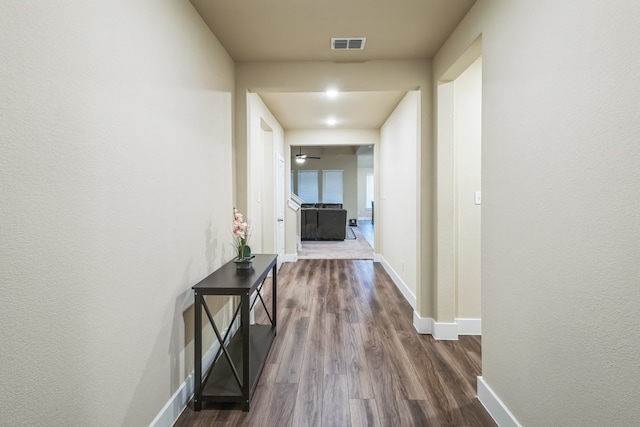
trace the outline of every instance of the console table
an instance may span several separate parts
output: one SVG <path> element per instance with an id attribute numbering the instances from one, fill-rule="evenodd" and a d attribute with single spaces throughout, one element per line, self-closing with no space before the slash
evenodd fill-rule
<path id="1" fill-rule="evenodd" d="M 253 268 L 246 270 L 238 270 L 232 260 L 192 287 L 194 291 L 195 303 L 194 328 L 195 382 L 194 411 L 202 410 L 202 402 L 241 402 L 243 411 L 249 411 L 249 406 L 268 353 L 276 334 L 276 292 L 277 254 L 257 254 L 253 260 Z M 219 295 L 240 296 L 240 301 L 231 320 L 231 325 L 240 315 L 240 327 L 233 337 L 225 344 L 232 329 L 230 324 L 226 334 L 222 336 L 205 301 L 205 295 Z M 203 308 L 212 326 L 220 346 L 213 363 L 203 381 L 202 377 L 202 314 Z M 270 325 L 250 324 L 250 313 L 257 301 L 261 302 L 270 321 Z M 272 305 L 270 314 L 260 293 L 270 270 L 272 273 Z M 257 296 L 250 302 L 250 297 L 255 291 Z"/>

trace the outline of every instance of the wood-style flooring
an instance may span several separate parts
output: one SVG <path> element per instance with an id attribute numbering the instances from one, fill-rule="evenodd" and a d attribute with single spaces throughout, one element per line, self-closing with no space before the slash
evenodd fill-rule
<path id="1" fill-rule="evenodd" d="M 194 412 L 191 403 L 176 422 L 175 426 L 263 426 L 268 427 L 297 426 L 496 426 L 476 397 L 476 377 L 481 373 L 481 342 L 479 337 L 461 336 L 459 341 L 436 341 L 429 335 L 418 335 L 412 324 L 412 309 L 381 266 L 368 260 L 301 260 L 295 263 L 285 263 L 278 274 L 278 333 L 270 352 L 248 413 L 231 404 L 208 404 L 202 411 Z M 271 296 L 266 295 L 267 307 Z"/>
<path id="2" fill-rule="evenodd" d="M 373 223 L 369 220 L 359 220 L 357 228 L 361 233 L 367 242 L 374 248 L 374 227 Z"/>

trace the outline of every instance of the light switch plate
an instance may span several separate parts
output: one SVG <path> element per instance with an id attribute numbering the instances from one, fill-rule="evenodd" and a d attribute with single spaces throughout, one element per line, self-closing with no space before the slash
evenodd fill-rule
<path id="1" fill-rule="evenodd" d="M 475 191 L 475 204 L 477 205 L 481 205 L 481 191 Z"/>

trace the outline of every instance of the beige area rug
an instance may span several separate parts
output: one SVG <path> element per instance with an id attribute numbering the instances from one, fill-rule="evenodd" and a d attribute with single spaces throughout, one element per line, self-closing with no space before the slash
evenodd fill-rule
<path id="1" fill-rule="evenodd" d="M 343 241 L 302 241 L 302 249 L 298 251 L 298 259 L 373 259 L 373 249 L 365 239 L 361 233 L 357 228 L 353 227 L 353 230 L 356 236 L 355 240 L 346 239 Z"/>

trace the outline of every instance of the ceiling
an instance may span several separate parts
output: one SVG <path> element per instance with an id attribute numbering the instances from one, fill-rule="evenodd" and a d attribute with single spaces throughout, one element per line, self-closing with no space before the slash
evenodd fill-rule
<path id="1" fill-rule="evenodd" d="M 314 61 L 357 62 L 374 60 L 417 59 L 431 58 L 472 6 L 475 0 L 327 0 L 320 1 L 298 0 L 190 0 L 218 39 L 236 62 L 253 61 Z M 336 118 L 335 128 L 380 128 L 404 94 L 400 92 L 343 92 L 332 100 L 319 93 L 271 93 L 258 93 L 284 129 L 310 129 L 327 128 L 326 120 L 331 116 Z M 331 37 L 366 37 L 365 49 L 356 51 L 331 51 L 330 46 Z"/>
<path id="2" fill-rule="evenodd" d="M 386 92 L 343 92 L 331 98 L 324 93 L 271 93 L 260 93 L 261 97 L 269 109 L 285 129 L 319 129 L 329 127 L 344 129 L 379 129 L 406 93 L 399 91 L 388 91 Z M 332 127 L 327 124 L 328 118 L 333 118 L 337 121 Z"/>

